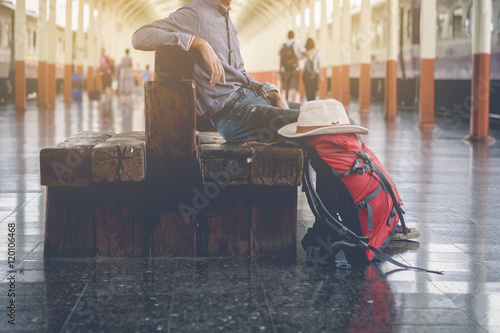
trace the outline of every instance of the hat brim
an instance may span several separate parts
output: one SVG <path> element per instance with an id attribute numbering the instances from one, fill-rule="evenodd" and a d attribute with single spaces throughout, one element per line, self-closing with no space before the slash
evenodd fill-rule
<path id="1" fill-rule="evenodd" d="M 322 135 L 331 134 L 345 134 L 349 133 L 356 134 L 368 134 L 369 130 L 364 127 L 352 125 L 337 125 L 327 126 L 315 129 L 307 132 L 301 133 L 297 133 L 297 123 L 292 123 L 285 126 L 278 130 L 278 134 L 285 137 L 290 138 L 297 138 L 301 137 Z"/>

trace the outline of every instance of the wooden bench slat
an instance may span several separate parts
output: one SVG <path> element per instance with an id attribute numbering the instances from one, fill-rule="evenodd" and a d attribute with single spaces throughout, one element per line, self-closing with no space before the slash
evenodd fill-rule
<path id="1" fill-rule="evenodd" d="M 92 149 L 98 144 L 110 138 L 112 133 L 82 132 L 71 137 L 63 142 L 47 148 L 43 148 L 40 152 L 40 165 L 41 185 L 48 186 L 71 186 L 75 187 L 88 186 L 92 183 Z"/>
<path id="2" fill-rule="evenodd" d="M 248 148 L 242 148 L 237 144 L 203 144 L 198 146 L 198 155 L 203 183 L 206 184 L 223 182 L 228 185 L 232 185 L 249 184 L 251 176 L 251 166 L 252 150 Z"/>
<path id="3" fill-rule="evenodd" d="M 145 139 L 145 134 L 142 130 L 135 132 L 127 132 L 114 135 L 104 142 L 100 143 L 93 148 L 92 153 L 92 172 L 93 182 L 97 183 L 102 182 L 141 182 L 145 180 L 146 176 L 146 165 L 145 160 L 146 156 Z"/>
<path id="4" fill-rule="evenodd" d="M 254 145 L 250 148 L 244 147 L 240 144 L 234 143 L 227 143 L 219 136 L 213 133 L 199 133 L 198 138 L 197 155 L 200 165 L 203 183 L 208 184 L 216 182 L 219 175 L 229 173 L 231 177 L 230 185 L 249 184 L 272 186 L 297 186 L 301 184 L 303 165 L 303 150 L 299 147 L 288 145 L 282 145 L 264 146 Z"/>
<path id="5" fill-rule="evenodd" d="M 256 185 L 277 186 L 297 186 L 301 184 L 303 163 L 303 150 L 297 147 L 267 146 L 262 147 L 253 145 L 252 150 L 253 154 L 251 172 L 251 183 Z"/>

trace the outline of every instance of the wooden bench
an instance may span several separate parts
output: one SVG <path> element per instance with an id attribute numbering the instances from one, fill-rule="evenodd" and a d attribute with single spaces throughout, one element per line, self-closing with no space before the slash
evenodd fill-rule
<path id="1" fill-rule="evenodd" d="M 116 134 L 87 132 L 80 133 L 57 145 L 40 151 L 41 183 L 47 187 L 45 239 L 45 256 L 100 256 L 107 257 L 166 256 L 207 256 L 295 258 L 297 203 L 297 187 L 300 183 L 302 172 L 302 150 L 294 146 L 254 146 L 249 148 L 225 142 L 217 132 L 196 134 L 195 84 L 193 80 L 171 81 L 162 79 L 162 61 L 169 58 L 171 48 L 159 46 L 156 51 L 156 76 L 160 81 L 145 82 L 146 131 Z"/>

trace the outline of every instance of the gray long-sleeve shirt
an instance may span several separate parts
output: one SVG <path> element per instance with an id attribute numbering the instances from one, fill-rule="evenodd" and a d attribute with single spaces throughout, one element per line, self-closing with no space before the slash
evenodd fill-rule
<path id="1" fill-rule="evenodd" d="M 220 60 L 225 72 L 226 85 L 219 81 L 214 87 L 210 87 L 210 69 L 197 51 L 193 54 L 195 59 L 194 78 L 197 84 L 196 95 L 198 111 L 206 116 L 211 117 L 221 110 L 226 100 L 238 89 L 242 86 L 248 86 L 260 91 L 266 96 L 268 92 L 273 90 L 280 91 L 277 87 L 268 82 L 261 84 L 246 73 L 240 51 L 239 43 L 236 30 L 229 16 L 229 8 L 225 7 L 216 0 L 193 0 L 173 13 L 168 17 L 144 26 L 137 30 L 132 37 L 132 45 L 138 50 L 153 51 L 156 45 L 178 45 L 188 51 L 195 37 L 202 38 L 209 43 Z"/>

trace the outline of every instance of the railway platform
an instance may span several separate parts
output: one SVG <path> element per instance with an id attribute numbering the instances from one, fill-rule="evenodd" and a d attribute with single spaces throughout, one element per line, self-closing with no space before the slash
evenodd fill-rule
<path id="1" fill-rule="evenodd" d="M 394 179 L 403 200 L 408 226 L 420 228 L 421 235 L 417 242 L 392 242 L 385 251 L 395 259 L 415 266 L 444 271 L 444 275 L 407 271 L 395 271 L 396 267 L 386 262 L 363 269 L 331 271 L 304 266 L 305 256 L 299 242 L 314 219 L 304 196 L 299 190 L 297 260 L 291 263 L 273 260 L 181 258 L 93 259 L 43 259 L 45 196 L 39 175 L 39 151 L 81 131 L 124 132 L 144 129 L 144 101 L 139 89 L 130 101 L 121 101 L 115 96 L 103 96 L 102 101 L 90 101 L 84 96 L 83 101 L 66 104 L 59 95 L 54 107 L 39 107 L 35 101 L 28 101 L 25 112 L 16 112 L 13 105 L 0 105 L 0 141 L 2 152 L 0 163 L 0 316 L 0 332 L 98 332 L 102 331 L 141 332 L 163 331 L 174 332 L 440 332 L 495 332 L 500 330 L 500 258 L 498 240 L 500 236 L 500 128 L 491 125 L 491 140 L 480 142 L 463 140 L 469 133 L 469 125 L 453 112 L 436 114 L 436 128 L 418 128 L 418 111 L 399 108 L 395 120 L 384 120 L 384 106 L 372 104 L 370 113 L 358 113 L 358 104 L 350 102 L 350 116 L 371 131 L 364 139 Z M 10 246 L 13 236 L 15 240 L 14 253 Z M 15 327 L 8 323 L 15 319 Z"/>

